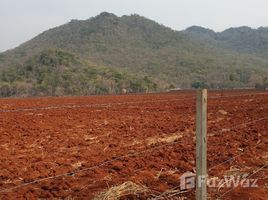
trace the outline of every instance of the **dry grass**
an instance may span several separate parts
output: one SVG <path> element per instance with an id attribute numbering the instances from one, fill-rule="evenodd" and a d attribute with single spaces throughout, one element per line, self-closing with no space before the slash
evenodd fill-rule
<path id="1" fill-rule="evenodd" d="M 84 140 L 87 141 L 92 141 L 97 139 L 99 137 L 94 136 L 94 137 L 90 135 L 84 135 Z"/>
<path id="2" fill-rule="evenodd" d="M 107 191 L 101 193 L 94 198 L 94 200 L 117 200 L 121 198 L 122 197 L 129 195 L 136 195 L 144 193 L 145 193 L 149 190 L 146 187 L 138 185 L 130 181 L 129 181 L 120 185 L 109 188 Z"/>
<path id="3" fill-rule="evenodd" d="M 156 175 L 156 177 L 158 180 L 160 176 L 165 175 L 173 175 L 179 173 L 179 171 L 177 170 L 167 170 L 166 172 L 166 170 L 162 168 Z"/>
<path id="4" fill-rule="evenodd" d="M 81 167 L 83 163 L 84 162 L 79 162 L 81 161 L 77 162 L 73 164 L 71 164 L 72 167 L 76 169 L 77 168 Z"/>
<path id="5" fill-rule="evenodd" d="M 165 200 L 169 199 L 180 200 L 186 200 L 187 198 L 181 195 L 184 193 L 186 193 L 189 191 L 181 191 L 181 190 L 177 188 L 173 188 L 173 189 L 168 190 L 161 194 L 153 197 L 154 198 L 150 198 L 150 200 Z"/>
<path id="6" fill-rule="evenodd" d="M 231 166 L 230 169 L 225 171 L 224 175 L 227 176 L 244 176 L 248 173 L 246 173 L 238 166 Z"/>
<path id="7" fill-rule="evenodd" d="M 219 110 L 218 112 L 223 115 L 227 115 L 229 113 L 227 111 L 223 110 Z"/>
<path id="8" fill-rule="evenodd" d="M 176 134 L 169 135 L 165 137 L 161 138 L 157 137 L 148 138 L 146 141 L 147 145 L 153 145 L 159 143 L 170 143 L 174 142 L 179 139 L 183 137 L 183 134 L 181 133 L 174 133 Z"/>
<path id="9" fill-rule="evenodd" d="M 175 133 L 174 133 L 170 135 L 168 135 L 164 137 L 150 137 L 142 141 L 138 140 L 134 140 L 131 144 L 132 145 L 126 144 L 124 145 L 126 146 L 134 146 L 142 144 L 144 144 L 144 143 L 149 146 L 152 145 L 159 143 L 170 143 L 174 142 L 183 137 L 183 133 L 179 132 Z"/>

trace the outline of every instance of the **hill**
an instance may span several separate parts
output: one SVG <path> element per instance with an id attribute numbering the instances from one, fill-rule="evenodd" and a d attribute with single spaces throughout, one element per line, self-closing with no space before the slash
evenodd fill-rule
<path id="1" fill-rule="evenodd" d="M 198 87 L 223 88 L 244 87 L 253 87 L 257 84 L 262 85 L 268 73 L 268 60 L 264 55 L 268 48 L 264 43 L 253 46 L 250 50 L 245 48 L 250 46 L 240 42 L 235 43 L 237 37 L 228 30 L 222 33 L 221 39 L 218 38 L 218 34 L 211 30 L 200 27 L 192 27 L 183 32 L 175 31 L 146 18 L 136 15 L 118 17 L 110 13 L 102 13 L 98 16 L 85 20 L 74 20 L 64 25 L 48 30 L 29 41 L 12 50 L 0 54 L 0 86 L 1 96 L 26 96 L 55 95 L 81 95 L 115 93 L 120 93 L 123 89 L 132 92 L 140 92 L 160 90 L 164 90 L 175 87 L 185 88 Z"/>
<path id="2" fill-rule="evenodd" d="M 263 57 L 263 58 L 268 56 L 268 27 L 261 27 L 257 29 L 253 29 L 249 27 L 244 26 L 236 28 L 230 28 L 222 32 L 215 32 L 211 30 L 201 27 L 196 26 L 192 26 L 184 31 L 188 34 L 196 38 L 201 39 L 205 39 L 208 41 L 216 43 L 220 46 L 229 50 L 232 50 L 237 52 L 242 53 L 252 54 L 256 56 Z"/>

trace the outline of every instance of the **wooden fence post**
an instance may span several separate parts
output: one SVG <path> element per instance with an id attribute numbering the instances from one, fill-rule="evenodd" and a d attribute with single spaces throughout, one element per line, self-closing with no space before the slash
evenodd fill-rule
<path id="1" fill-rule="evenodd" d="M 197 91 L 196 116 L 196 200 L 206 200 L 207 198 L 207 90 L 205 89 L 201 89 Z"/>

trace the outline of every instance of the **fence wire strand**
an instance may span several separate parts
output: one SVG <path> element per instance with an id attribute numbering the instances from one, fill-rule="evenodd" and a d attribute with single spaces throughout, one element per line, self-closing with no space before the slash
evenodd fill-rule
<path id="1" fill-rule="evenodd" d="M 247 176 L 248 179 L 252 177 L 252 176 L 256 174 L 268 166 L 268 163 L 265 164 L 261 167 L 255 171 L 248 177 Z M 215 200 L 220 200 L 221 198 L 225 196 L 236 188 L 237 187 L 234 187 L 230 189 L 225 192 L 219 197 Z"/>
<path id="2" fill-rule="evenodd" d="M 107 161 L 102 162 L 96 165 L 90 167 L 72 171 L 70 172 L 65 173 L 38 179 L 35 180 L 27 183 L 21 184 L 17 186 L 0 190 L 0 193 L 6 192 L 23 187 L 29 185 L 36 183 L 42 182 L 47 180 L 54 179 L 65 176 L 73 176 L 77 174 L 85 171 L 89 171 L 102 167 L 106 165 L 114 162 L 119 160 L 131 157 L 138 156 L 151 151 L 176 144 L 179 142 L 171 142 L 173 143 L 169 143 L 160 145 L 142 151 L 126 154 L 128 155 L 119 156 L 115 158 L 111 159 Z"/>
<path id="3" fill-rule="evenodd" d="M 226 129 L 222 129 L 220 132 L 218 131 L 214 131 L 213 133 L 221 133 L 229 131 L 229 130 L 237 128 L 241 126 L 251 124 L 256 122 L 261 121 L 268 119 L 268 117 L 263 117 L 265 118 L 259 118 L 261 119 L 254 120 L 244 123 L 230 127 Z M 220 163 L 209 168 L 208 171 L 212 171 L 211 170 L 216 168 L 222 165 L 231 161 L 233 161 L 237 158 L 243 155 L 249 147 L 247 149 L 240 153 Z M 166 195 L 167 195 L 168 192 L 165 192 L 159 195 L 154 197 L 152 200 L 159 200 Z M 266 167 L 268 166 L 268 163 L 262 167 L 248 177 L 249 178 Z M 217 198 L 217 200 L 221 200 L 219 199 L 224 196 L 228 193 L 232 191 L 235 188 L 233 188 L 223 194 L 220 198 Z M 253 149 L 259 146 L 264 144 L 265 143 L 260 143 L 254 146 L 251 146 Z M 169 189 L 168 191 L 176 190 L 176 189 L 180 188 L 180 186 L 176 186 L 176 187 Z"/>
<path id="4" fill-rule="evenodd" d="M 4 193 L 13 191 L 13 190 L 21 188 L 30 185 L 42 182 L 47 180 L 51 180 L 66 176 L 74 176 L 79 173 L 87 171 L 91 171 L 95 169 L 100 168 L 104 166 L 112 163 L 119 160 L 131 157 L 139 156 L 157 149 L 160 149 L 164 147 L 171 146 L 180 142 L 179 140 L 174 142 L 160 145 L 149 148 L 142 151 L 131 153 L 124 155 L 105 161 L 93 166 L 86 168 L 75 170 L 69 172 L 43 178 L 41 178 L 9 188 L 0 189 L 0 193 Z M 48 110 L 65 108 L 69 109 L 78 108 L 110 107 L 114 105 L 126 105 L 133 104 L 162 102 L 166 102 L 186 100 L 193 100 L 197 97 L 190 98 L 185 98 L 165 100 L 140 101 L 119 103 L 99 104 L 80 105 L 64 106 L 54 106 L 39 108 L 15 109 L 17 110 L 0 110 L 0 113 L 11 112 L 36 111 L 41 110 Z M 240 127 L 244 125 L 248 125 L 260 121 L 268 119 L 268 117 L 264 117 L 258 119 L 239 124 L 228 128 L 223 129 L 219 131 L 214 131 L 211 133 L 217 133 L 219 134 Z M 229 159 L 210 168 L 207 170 L 209 171 L 232 160 L 244 154 L 247 151 L 244 151 L 237 155 Z M 220 96 L 216 96 L 210 97 L 207 99 L 218 99 L 230 97 L 247 96 L 254 96 L 258 94 L 247 94 L 245 95 L 238 95 Z M 231 189 L 219 197 L 219 199 L 226 195 L 227 193 L 231 192 L 234 188 Z M 259 169 L 259 170 L 252 174 L 253 175 L 265 168 L 268 164 L 265 165 Z M 264 95 L 268 94 L 268 93 L 257 93 L 260 95 Z M 258 143 L 254 148 L 262 144 L 264 143 Z M 178 185 L 175 189 L 179 187 Z"/>
<path id="5" fill-rule="evenodd" d="M 194 100 L 197 98 L 195 97 L 186 97 L 188 98 L 184 98 L 164 99 L 155 100 L 135 101 L 126 102 L 108 103 L 96 104 L 76 105 L 70 105 L 56 106 L 52 106 L 35 108 L 31 108 L 13 109 L 4 109 L 0 110 L 0 113 L 4 113 L 21 112 L 35 111 L 46 110 L 65 109 L 85 108 L 106 108 L 114 106 L 123 105 L 139 104 L 148 103 L 155 103 L 168 102 L 177 101 L 190 100 Z M 208 101 L 210 99 L 218 99 L 236 97 L 250 96 L 263 95 L 267 95 L 268 93 L 268 92 L 265 92 L 263 93 L 248 94 L 236 95 L 218 96 L 214 96 L 208 97 Z"/>
<path id="6" fill-rule="evenodd" d="M 47 180 L 56 179 L 60 177 L 69 176 L 73 176 L 77 174 L 85 171 L 89 171 L 102 167 L 106 165 L 125 158 L 141 155 L 144 155 L 144 153 L 149 152 L 156 149 L 160 149 L 167 146 L 171 146 L 180 142 L 180 140 L 174 142 L 160 145 L 141 151 L 133 153 L 127 154 L 128 155 L 119 156 L 113 159 L 108 160 L 98 164 L 97 165 L 82 169 L 76 170 L 69 172 L 65 173 L 38 179 L 37 179 L 33 181 L 21 184 L 13 187 L 7 188 L 0 190 L 0 193 L 8 192 L 22 187 L 37 183 L 42 182 Z M 268 117 L 267 117 L 256 120 L 255 120 L 237 125 L 234 127 L 238 127 L 247 124 L 256 123 L 254 122 L 260 121 L 266 119 L 268 119 Z M 233 157 L 209 169 L 210 170 L 223 164 L 229 161 L 234 159 L 234 157 Z M 245 151 L 240 154 L 236 156 L 235 157 L 237 157 L 245 153 Z M 218 132 L 218 133 L 222 133 L 224 129 L 223 130 Z M 231 126 L 230 128 L 226 128 L 228 129 L 232 128 Z M 259 145 L 263 143 L 258 144 Z"/>

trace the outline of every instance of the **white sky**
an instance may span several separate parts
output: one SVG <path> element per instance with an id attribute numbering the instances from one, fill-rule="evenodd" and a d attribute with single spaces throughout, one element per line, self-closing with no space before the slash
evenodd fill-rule
<path id="1" fill-rule="evenodd" d="M 246 25 L 255 28 L 261 26 L 268 26 L 268 0 L 0 0 L 0 52 L 12 48 L 13 48 L 46 30 L 65 23 L 73 19 L 87 19 L 104 11 L 110 12 L 120 16 L 127 14 L 127 15 L 135 13 L 146 17 L 177 30 L 181 30 L 193 25 L 198 25 L 220 31 L 230 27 L 234 27 Z"/>

